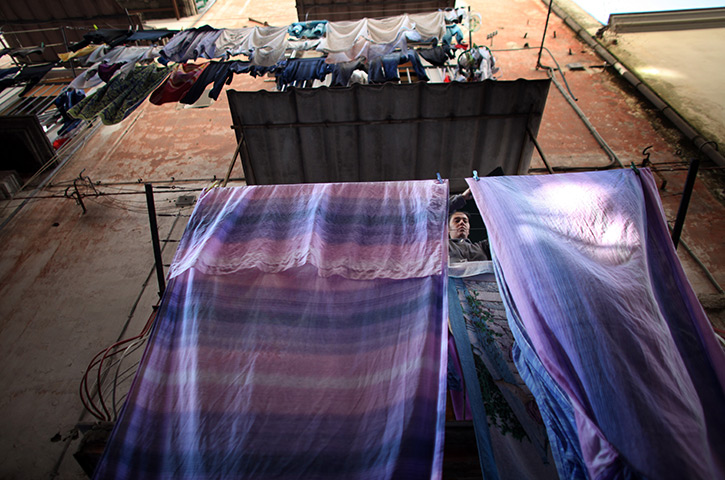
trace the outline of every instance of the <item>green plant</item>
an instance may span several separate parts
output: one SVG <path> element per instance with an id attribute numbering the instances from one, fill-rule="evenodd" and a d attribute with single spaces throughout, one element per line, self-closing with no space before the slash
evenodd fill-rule
<path id="1" fill-rule="evenodd" d="M 502 435 L 510 434 L 517 440 L 521 440 L 525 437 L 528 438 L 526 432 L 514 413 L 493 377 L 480 357 L 473 352 L 475 366 L 480 386 L 484 405 L 488 420 L 489 426 L 496 426 Z M 495 342 L 496 337 L 500 337 L 504 334 L 490 328 L 494 320 L 493 314 L 483 305 L 476 292 L 467 291 L 465 295 L 469 308 L 469 315 L 471 322 L 475 328 L 476 336 L 479 341 L 486 344 L 484 348 L 498 348 Z"/>

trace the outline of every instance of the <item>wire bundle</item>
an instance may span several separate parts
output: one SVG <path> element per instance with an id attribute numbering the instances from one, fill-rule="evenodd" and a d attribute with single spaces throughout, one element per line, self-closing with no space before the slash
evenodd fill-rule
<path id="1" fill-rule="evenodd" d="M 125 400 L 125 395 L 117 399 L 117 386 L 132 377 L 135 373 L 138 361 L 121 371 L 122 363 L 125 358 L 145 344 L 156 316 L 155 309 L 148 319 L 141 332 L 136 336 L 116 342 L 95 355 L 88 366 L 80 384 L 79 392 L 81 400 L 85 408 L 95 417 L 102 421 L 115 421 L 118 414 L 118 406 Z M 110 390 L 111 401 L 108 405 L 107 398 Z M 115 367 L 115 372 L 109 380 L 109 375 Z M 110 360 L 118 354 L 122 354 L 117 359 Z"/>

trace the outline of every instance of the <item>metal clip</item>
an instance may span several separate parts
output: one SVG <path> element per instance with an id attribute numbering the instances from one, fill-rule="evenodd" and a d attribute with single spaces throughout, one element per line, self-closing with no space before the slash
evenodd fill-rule
<path id="1" fill-rule="evenodd" d="M 437 175 L 437 179 L 440 184 L 444 183 L 440 173 L 439 172 L 435 175 Z"/>
<path id="2" fill-rule="evenodd" d="M 477 170 L 473 170 L 473 177 L 475 181 L 479 181 L 480 179 L 478 175 L 478 174 Z"/>

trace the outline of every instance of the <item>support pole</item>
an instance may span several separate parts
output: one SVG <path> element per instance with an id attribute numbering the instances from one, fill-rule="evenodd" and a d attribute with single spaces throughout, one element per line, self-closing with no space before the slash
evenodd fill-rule
<path id="1" fill-rule="evenodd" d="M 487 417 L 480 386 L 475 368 L 475 362 L 473 356 L 463 313 L 458 296 L 458 288 L 465 288 L 461 279 L 448 278 L 448 291 L 449 321 L 461 365 L 465 388 L 469 393 L 469 401 L 473 418 L 474 431 L 479 457 L 479 461 L 484 480 L 499 480 L 499 475 L 492 447 Z"/>
<path id="2" fill-rule="evenodd" d="M 469 50 L 473 49 L 472 37 L 471 20 L 471 8 L 469 4 L 468 9 L 468 18 L 469 24 L 468 22 L 469 28 Z"/>
<path id="3" fill-rule="evenodd" d="M 159 297 L 162 297 L 165 290 L 165 279 L 159 238 L 158 231 L 152 185 L 146 182 L 145 189 L 148 210 L 153 249 L 156 271 L 157 278 L 159 289 Z"/>
<path id="4" fill-rule="evenodd" d="M 227 184 L 232 172 L 233 167 L 236 161 L 237 156 L 240 154 L 240 150 L 245 137 L 242 134 L 239 141 L 235 151 L 222 185 L 222 187 L 226 187 Z"/>
<path id="5" fill-rule="evenodd" d="M 685 219 L 695 182 L 700 160 L 696 157 L 691 162 L 689 167 L 684 190 L 682 197 L 673 229 L 672 235 L 672 239 L 675 249 L 677 249 L 679 242 Z"/>
<path id="6" fill-rule="evenodd" d="M 172 0 L 172 3 L 176 18 L 176 20 L 179 20 L 180 18 L 180 13 L 178 4 L 177 0 Z"/>
<path id="7" fill-rule="evenodd" d="M 543 150 L 538 142 L 536 138 L 531 131 L 529 127 L 527 127 L 527 131 L 529 136 L 533 143 L 549 174 L 554 174 L 553 170 L 545 156 Z"/>
<path id="8" fill-rule="evenodd" d="M 61 26 L 60 29 L 63 39 L 66 50 L 66 52 L 70 52 L 69 44 L 67 40 L 67 37 L 65 31 L 65 26 Z M 73 60 L 72 58 L 68 60 L 72 73 L 73 76 L 76 77 L 76 73 L 75 68 L 73 64 Z"/>
<path id="9" fill-rule="evenodd" d="M 552 8 L 553 0 L 549 0 L 549 5 L 543 34 L 541 44 L 538 55 L 536 67 L 538 69 L 542 67 L 541 62 L 541 56 L 544 45 L 550 17 L 551 12 Z"/>

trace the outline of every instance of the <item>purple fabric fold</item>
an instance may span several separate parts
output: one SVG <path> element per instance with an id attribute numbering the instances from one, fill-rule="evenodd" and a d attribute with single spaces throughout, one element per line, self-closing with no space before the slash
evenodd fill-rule
<path id="1" fill-rule="evenodd" d="M 507 310 L 516 316 L 550 379 L 564 391 L 571 402 L 584 461 L 592 478 L 618 478 L 633 475 L 645 478 L 725 478 L 725 357 L 713 334 L 713 330 L 686 277 L 672 245 L 652 173 L 648 170 L 626 170 L 540 176 L 494 177 L 468 181 L 487 227 L 501 288 L 506 291 Z"/>
<path id="2" fill-rule="evenodd" d="M 423 277 L 442 273 L 448 254 L 441 245 L 440 226 L 446 222 L 447 185 L 432 181 L 425 181 L 331 184 L 280 185 L 214 189 L 201 196 L 187 229 L 194 232 L 182 239 L 169 274 L 173 277 L 192 267 L 210 274 L 225 274 L 253 268 L 273 273 L 308 264 L 316 266 L 322 276 L 338 275 L 356 279 Z"/>

